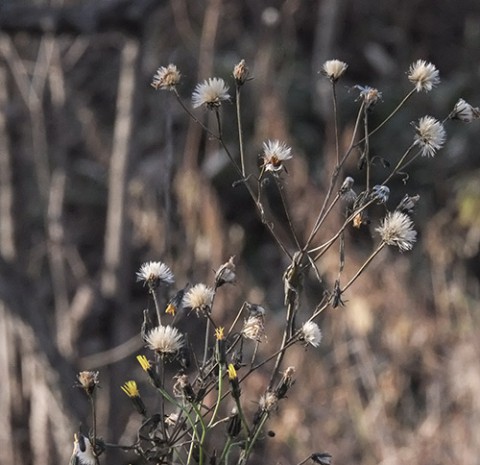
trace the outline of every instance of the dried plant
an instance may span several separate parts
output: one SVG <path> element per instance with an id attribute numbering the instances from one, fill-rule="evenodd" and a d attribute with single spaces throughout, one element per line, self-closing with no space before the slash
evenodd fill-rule
<path id="1" fill-rule="evenodd" d="M 315 350 L 321 343 L 323 333 L 315 320 L 327 309 L 344 305 L 346 292 L 359 278 L 383 248 L 394 245 L 402 253 L 411 250 L 417 238 L 411 215 L 420 197 L 406 193 L 398 206 L 389 212 L 387 205 L 390 192 L 388 184 L 395 176 L 408 183 L 407 169 L 419 157 L 433 158 L 446 142 L 445 123 L 453 119 L 469 122 L 480 117 L 479 110 L 461 99 L 443 120 L 423 115 L 411 130 L 411 144 L 396 154 L 396 146 L 383 165 L 391 167 L 380 183 L 373 185 L 375 162 L 371 149 L 373 136 L 392 120 L 417 92 L 430 92 L 440 83 L 439 72 L 433 64 L 420 60 L 411 65 L 407 76 L 413 87 L 380 124 L 370 128 L 371 116 L 383 96 L 379 90 L 368 86 L 353 86 L 359 93 L 350 100 L 358 107 L 352 136 L 348 147 L 342 153 L 339 139 L 340 113 L 337 95 L 338 83 L 347 71 L 347 64 L 338 60 L 327 61 L 320 72 L 330 81 L 332 92 L 332 108 L 336 139 L 335 165 L 314 223 L 304 241 L 299 237 L 290 213 L 284 187 L 294 150 L 283 141 L 267 140 L 259 157 L 258 172 L 247 174 L 242 127 L 240 94 L 250 81 L 248 67 L 243 59 L 233 70 L 235 96 L 231 98 L 227 83 L 221 78 L 210 78 L 196 86 L 191 99 L 193 110 L 178 90 L 182 75 L 173 63 L 158 69 L 151 84 L 156 90 L 169 90 L 189 117 L 198 123 L 223 149 L 238 177 L 235 188 L 245 188 L 251 199 L 251 205 L 289 262 L 282 276 L 284 292 L 284 322 L 280 342 L 266 354 L 258 348 L 270 335 L 277 328 L 268 328 L 265 308 L 258 303 L 244 302 L 232 318 L 228 330 L 221 324 L 216 307 L 217 292 L 228 292 L 228 285 L 236 282 L 236 262 L 231 258 L 217 269 L 212 283 L 196 283 L 188 288 L 172 291 L 170 300 L 162 302 L 158 296 L 158 287 L 174 286 L 174 275 L 169 266 L 161 262 L 144 263 L 137 274 L 138 280 L 144 282 L 155 307 L 156 322 L 146 310 L 142 330 L 147 355 L 139 355 L 137 359 L 160 399 L 159 407 L 152 412 L 145 404 L 135 381 L 127 379 L 122 388 L 143 420 L 137 436 L 130 445 L 108 445 L 97 437 L 95 426 L 95 388 L 98 383 L 98 372 L 81 372 L 78 381 L 91 401 L 93 421 L 91 438 L 76 437 L 72 463 L 99 463 L 98 457 L 105 448 L 118 447 L 133 451 L 147 463 L 184 464 L 247 464 L 256 445 L 264 438 L 264 426 L 293 387 L 298 369 L 284 366 L 285 353 L 296 344 Z M 376 222 L 377 244 L 361 266 L 350 276 L 346 276 L 344 234 L 347 228 L 360 229 L 371 220 Z M 307 312 L 302 303 L 302 280 L 307 273 L 322 281 L 317 265 L 329 250 L 339 244 L 337 279 L 331 285 L 322 280 L 323 296 L 314 308 Z M 277 220 L 265 209 L 265 186 L 268 181 L 277 189 L 291 241 L 287 243 L 280 238 L 275 227 Z M 188 334 L 182 334 L 174 324 L 180 312 L 188 318 L 197 318 L 204 323 L 203 353 L 194 353 Z M 222 121 L 226 101 L 235 101 L 238 133 L 238 151 L 234 152 L 225 142 Z M 259 398 L 253 399 L 245 387 L 245 380 L 260 369 L 269 371 L 269 380 Z M 341 178 L 346 161 L 358 156 L 360 169 L 357 181 L 350 176 Z M 323 451 L 315 451 L 301 462 L 331 463 L 331 455 Z M 207 127 L 192 111 L 213 112 L 216 128 Z M 333 214 L 343 218 L 336 231 L 327 235 L 326 221 Z M 383 218 L 377 219 L 370 211 L 383 209 Z M 173 379 L 167 377 L 167 366 L 177 371 Z M 256 412 L 250 412 L 251 401 L 256 401 Z M 85 446 L 90 456 L 85 459 Z"/>

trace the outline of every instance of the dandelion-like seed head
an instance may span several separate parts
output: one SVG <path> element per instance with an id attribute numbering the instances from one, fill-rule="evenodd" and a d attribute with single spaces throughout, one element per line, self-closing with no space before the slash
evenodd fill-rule
<path id="1" fill-rule="evenodd" d="M 277 140 L 269 140 L 263 143 L 263 166 L 266 171 L 270 171 L 275 172 L 281 170 L 283 166 L 283 162 L 287 160 L 292 158 L 291 152 L 291 148 L 284 143 Z"/>
<path id="2" fill-rule="evenodd" d="M 260 314 L 253 314 L 248 317 L 244 323 L 242 330 L 242 335 L 247 339 L 253 340 L 257 342 L 261 342 L 266 339 L 265 330 L 264 320 L 264 316 Z"/>
<path id="3" fill-rule="evenodd" d="M 150 286 L 155 286 L 161 283 L 169 285 L 174 282 L 174 276 L 172 272 L 169 267 L 162 262 L 158 261 L 157 262 L 151 261 L 142 264 L 139 271 L 136 273 L 137 281 L 142 281 Z"/>
<path id="4" fill-rule="evenodd" d="M 77 378 L 78 382 L 77 386 L 81 388 L 90 396 L 92 395 L 95 389 L 99 384 L 99 371 L 83 371 L 78 373 Z"/>
<path id="5" fill-rule="evenodd" d="M 157 90 L 159 89 L 166 90 L 173 90 L 180 81 L 181 75 L 176 66 L 170 63 L 167 67 L 160 67 L 156 72 L 153 78 L 151 85 L 153 87 Z"/>
<path id="6" fill-rule="evenodd" d="M 399 211 L 394 211 L 393 213 L 389 212 L 376 230 L 379 233 L 382 240 L 385 244 L 398 247 L 402 252 L 412 249 L 413 245 L 416 241 L 416 232 L 413 228 L 413 223 L 408 215 Z"/>
<path id="7" fill-rule="evenodd" d="M 190 309 L 194 311 L 198 314 L 202 312 L 210 313 L 213 300 L 214 294 L 214 290 L 204 284 L 200 283 L 192 287 L 185 295 L 183 299 L 183 306 Z"/>
<path id="8" fill-rule="evenodd" d="M 261 396 L 259 402 L 259 406 L 263 411 L 268 412 L 268 413 L 273 411 L 277 408 L 278 402 L 278 398 L 275 392 L 268 390 Z"/>
<path id="9" fill-rule="evenodd" d="M 336 60 L 329 60 L 324 63 L 321 70 L 322 74 L 329 78 L 332 83 L 334 83 L 340 79 L 340 78 L 345 72 L 348 66 L 344 61 Z"/>
<path id="10" fill-rule="evenodd" d="M 165 326 L 158 326 L 149 332 L 146 337 L 147 346 L 152 350 L 163 356 L 168 355 L 172 355 L 178 352 L 184 346 L 184 339 L 182 334 L 175 328 L 169 325 Z"/>
<path id="11" fill-rule="evenodd" d="M 455 105 L 454 109 L 452 111 L 449 115 L 449 119 L 457 119 L 467 123 L 469 123 L 475 119 L 480 118 L 480 108 L 474 107 L 464 100 L 465 99 L 460 98 Z"/>
<path id="12" fill-rule="evenodd" d="M 309 321 L 304 323 L 301 329 L 301 339 L 305 341 L 306 344 L 310 344 L 314 347 L 318 347 L 320 344 L 322 338 L 322 334 L 320 329 L 316 323 Z"/>
<path id="13" fill-rule="evenodd" d="M 417 145 L 421 148 L 421 156 L 434 157 L 437 151 L 443 147 L 446 139 L 446 133 L 443 124 L 430 116 L 425 116 L 420 119 L 418 125 L 415 126 L 416 132 L 414 140 L 414 145 Z"/>
<path id="14" fill-rule="evenodd" d="M 416 91 L 419 92 L 423 91 L 427 92 L 431 91 L 433 87 L 437 86 L 440 82 L 439 72 L 436 68 L 432 63 L 428 63 L 424 60 L 418 60 L 410 66 L 408 73 L 408 78 L 415 86 Z"/>
<path id="15" fill-rule="evenodd" d="M 198 83 L 192 95 L 192 103 L 194 108 L 205 106 L 210 109 L 214 109 L 220 107 L 222 102 L 230 100 L 230 96 L 228 93 L 229 88 L 221 78 L 210 78 L 202 83 Z"/>

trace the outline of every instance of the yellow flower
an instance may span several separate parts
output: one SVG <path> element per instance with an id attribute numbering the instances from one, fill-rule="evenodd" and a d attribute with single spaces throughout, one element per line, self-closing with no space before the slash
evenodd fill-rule
<path id="1" fill-rule="evenodd" d="M 139 363 L 144 371 L 148 371 L 151 370 L 152 367 L 150 363 L 147 359 L 145 355 L 138 355 L 136 358 Z"/>
<path id="2" fill-rule="evenodd" d="M 216 339 L 220 341 L 225 339 L 224 331 L 224 327 L 219 327 L 215 329 L 215 335 Z"/>
<path id="3" fill-rule="evenodd" d="M 237 378 L 237 373 L 233 364 L 229 364 L 228 367 L 228 374 L 229 380 L 233 380 Z"/>
<path id="4" fill-rule="evenodd" d="M 171 303 L 169 303 L 166 308 L 165 313 L 170 315 L 175 316 L 176 312 L 176 310 L 175 306 Z"/>
<path id="5" fill-rule="evenodd" d="M 130 380 L 125 383 L 121 388 L 129 398 L 139 397 L 140 395 L 136 382 L 132 380 Z"/>

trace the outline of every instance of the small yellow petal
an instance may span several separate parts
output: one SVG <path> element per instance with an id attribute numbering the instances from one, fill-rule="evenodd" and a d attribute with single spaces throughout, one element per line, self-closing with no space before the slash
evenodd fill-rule
<path id="1" fill-rule="evenodd" d="M 151 369 L 152 367 L 150 363 L 147 359 L 145 355 L 138 355 L 136 358 L 139 363 L 144 371 L 147 371 Z"/>
<path id="2" fill-rule="evenodd" d="M 130 380 L 125 383 L 121 388 L 125 393 L 128 397 L 132 398 L 135 397 L 139 397 L 140 395 L 136 382 L 132 380 Z"/>
<path id="3" fill-rule="evenodd" d="M 225 338 L 224 331 L 224 327 L 219 327 L 215 329 L 215 336 L 217 340 L 224 340 Z"/>
<path id="4" fill-rule="evenodd" d="M 233 364 L 229 364 L 228 367 L 228 374 L 229 380 L 233 380 L 237 378 L 237 373 Z"/>
<path id="5" fill-rule="evenodd" d="M 165 311 L 166 314 L 169 314 L 173 316 L 176 314 L 176 307 L 171 303 L 169 303 Z"/>

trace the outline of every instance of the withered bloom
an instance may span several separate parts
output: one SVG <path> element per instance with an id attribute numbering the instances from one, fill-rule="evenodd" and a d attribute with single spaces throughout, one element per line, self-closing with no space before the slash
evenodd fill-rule
<path id="1" fill-rule="evenodd" d="M 165 90 L 174 90 L 176 86 L 180 81 L 181 75 L 177 68 L 174 64 L 170 64 L 166 67 L 162 66 L 156 72 L 152 81 L 151 86 L 155 88 L 156 90 L 160 89 Z"/>
<path id="2" fill-rule="evenodd" d="M 99 371 L 81 371 L 77 376 L 78 383 L 77 386 L 81 388 L 86 392 L 89 397 L 92 396 L 96 388 L 99 384 L 98 375 L 99 377 Z"/>
<path id="3" fill-rule="evenodd" d="M 317 452 L 319 453 L 314 453 L 311 455 L 311 459 L 316 463 L 320 465 L 331 465 L 332 457 L 332 455 L 328 453 L 324 452 Z"/>
<path id="4" fill-rule="evenodd" d="M 196 397 L 192 387 L 186 374 L 180 374 L 175 377 L 176 381 L 173 387 L 174 394 L 178 397 L 182 397 L 188 401 L 191 402 L 195 401 Z"/>
<path id="5" fill-rule="evenodd" d="M 217 270 L 215 277 L 215 288 L 218 288 L 227 283 L 234 283 L 236 278 L 235 271 L 234 256 L 233 256 Z"/>
<path id="6" fill-rule="evenodd" d="M 292 387 L 295 382 L 293 378 L 296 370 L 293 366 L 289 366 L 284 372 L 282 378 L 278 384 L 277 388 L 275 390 L 275 394 L 279 400 L 285 397 L 288 390 Z"/>
<path id="7" fill-rule="evenodd" d="M 234 78 L 237 86 L 239 87 L 243 85 L 246 81 L 248 78 L 249 74 L 249 70 L 244 59 L 243 59 L 234 67 L 233 74 Z"/>

